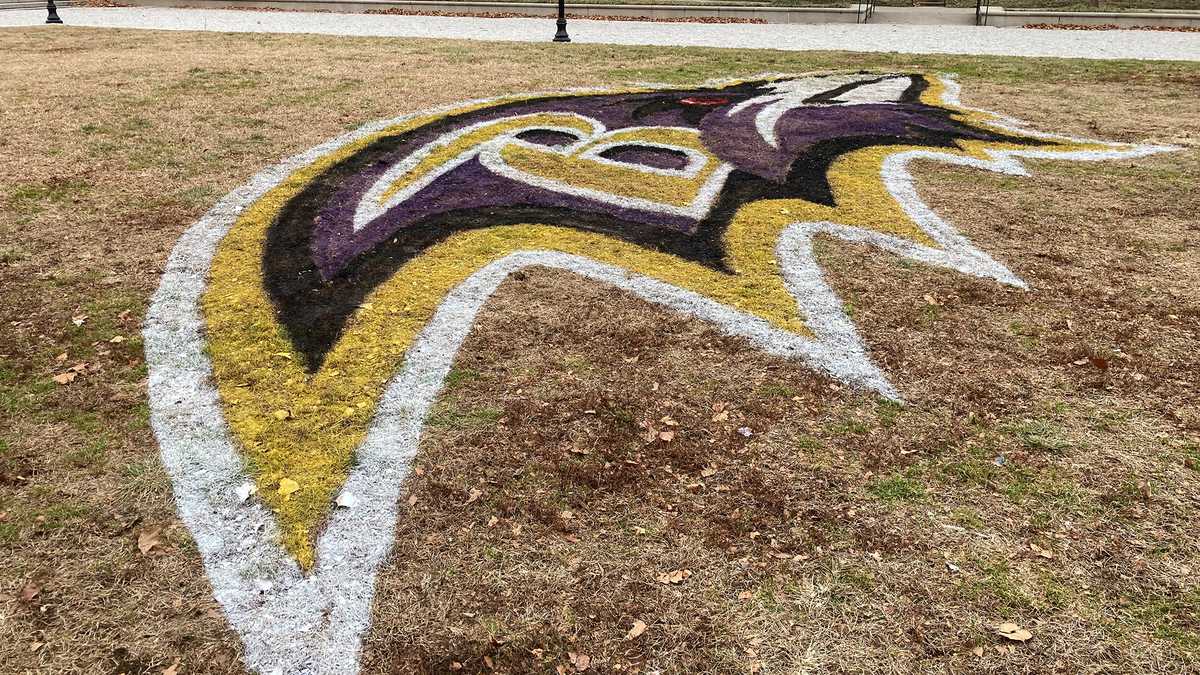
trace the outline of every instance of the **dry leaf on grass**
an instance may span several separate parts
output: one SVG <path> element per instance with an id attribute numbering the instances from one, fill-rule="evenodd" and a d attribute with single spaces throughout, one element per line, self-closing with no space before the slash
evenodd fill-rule
<path id="1" fill-rule="evenodd" d="M 71 383 L 77 377 L 77 373 L 72 371 L 68 371 L 54 376 L 51 380 L 61 385 L 65 385 Z"/>
<path id="2" fill-rule="evenodd" d="M 997 628 L 997 632 L 1003 637 L 1007 639 L 1019 642 L 1024 642 L 1032 638 L 1032 633 L 1029 631 L 1014 623 L 1007 622 L 1000 624 Z"/>
<path id="3" fill-rule="evenodd" d="M 584 672 L 590 667 L 591 661 L 590 655 L 582 654 L 578 654 L 574 652 L 569 652 L 568 655 L 572 664 L 577 672 Z"/>
<path id="4" fill-rule="evenodd" d="M 19 599 L 23 602 L 30 603 L 41 593 L 41 587 L 33 581 L 28 581 L 22 588 L 19 594 Z"/>
<path id="5" fill-rule="evenodd" d="M 162 671 L 162 675 L 178 675 L 178 669 L 180 661 L 177 657 L 174 662 L 168 667 Z"/>
<path id="6" fill-rule="evenodd" d="M 473 488 L 470 492 L 468 497 L 465 503 L 470 504 L 474 502 L 479 499 L 482 494 L 481 490 L 477 488 Z"/>
<path id="7" fill-rule="evenodd" d="M 687 569 L 680 569 L 672 571 L 661 573 L 656 578 L 659 583 L 665 584 L 676 585 L 680 584 L 685 580 L 689 578 L 692 574 L 691 570 Z"/>
<path id="8" fill-rule="evenodd" d="M 1029 545 L 1029 549 L 1037 555 L 1043 558 L 1049 559 L 1053 559 L 1054 555 L 1052 551 L 1042 547 L 1036 543 L 1031 542 Z"/>
<path id="9" fill-rule="evenodd" d="M 644 633 L 647 628 L 647 624 L 640 620 L 635 620 L 631 628 L 627 634 L 627 639 L 635 639 Z"/>
<path id="10" fill-rule="evenodd" d="M 144 555 L 148 555 L 150 551 L 156 548 L 161 548 L 161 541 L 160 536 L 163 528 L 153 528 L 151 529 L 142 531 L 138 536 L 137 545 L 140 552 Z"/>

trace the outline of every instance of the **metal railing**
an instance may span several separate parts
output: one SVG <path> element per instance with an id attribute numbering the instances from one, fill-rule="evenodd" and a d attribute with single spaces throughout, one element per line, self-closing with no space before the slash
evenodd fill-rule
<path id="1" fill-rule="evenodd" d="M 990 11 L 990 0 L 976 0 L 975 22 L 977 26 L 982 26 L 987 25 L 987 22 Z"/>
<path id="2" fill-rule="evenodd" d="M 875 0 L 863 0 L 857 5 L 858 11 L 856 21 L 856 23 L 867 23 L 874 13 L 876 4 Z"/>

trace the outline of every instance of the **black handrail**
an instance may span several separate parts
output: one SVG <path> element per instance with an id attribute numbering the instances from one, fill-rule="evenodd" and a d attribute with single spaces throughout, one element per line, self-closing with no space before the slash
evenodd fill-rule
<path id="1" fill-rule="evenodd" d="M 977 26 L 987 25 L 987 22 L 990 11 L 990 0 L 976 0 L 975 22 Z"/>
<path id="2" fill-rule="evenodd" d="M 856 23 L 866 23 L 873 15 L 876 5 L 875 0 L 861 0 L 858 5 L 858 10 Z"/>

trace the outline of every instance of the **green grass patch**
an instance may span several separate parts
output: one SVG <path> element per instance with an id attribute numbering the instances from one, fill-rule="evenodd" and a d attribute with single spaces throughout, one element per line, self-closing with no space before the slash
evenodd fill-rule
<path id="1" fill-rule="evenodd" d="M 445 378 L 445 385 L 447 389 L 453 389 L 465 384 L 479 380 L 483 377 L 480 372 L 467 368 L 454 367 L 450 371 Z"/>
<path id="2" fill-rule="evenodd" d="M 1066 439 L 1063 431 L 1060 427 L 1049 421 L 1041 419 L 1027 419 L 1007 427 L 1006 431 L 1015 436 L 1027 447 L 1034 450 L 1056 453 L 1060 453 L 1071 447 L 1071 443 Z"/>
<path id="3" fill-rule="evenodd" d="M 492 425 L 503 416 L 503 409 L 491 407 L 485 407 L 466 410 L 460 410 L 450 404 L 440 407 L 429 417 L 428 424 L 433 426 L 454 429 L 465 429 L 482 428 Z"/>
<path id="4" fill-rule="evenodd" d="M 887 503 L 910 502 L 916 502 L 922 500 L 926 494 L 926 490 L 923 484 L 913 478 L 897 475 L 878 480 L 866 489 L 871 495 Z"/>

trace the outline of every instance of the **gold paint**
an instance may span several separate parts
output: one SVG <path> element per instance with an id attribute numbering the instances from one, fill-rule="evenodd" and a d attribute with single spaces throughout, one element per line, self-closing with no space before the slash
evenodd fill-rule
<path id="1" fill-rule="evenodd" d="M 829 178 L 838 207 L 828 207 L 791 199 L 763 200 L 740 208 L 723 236 L 731 275 L 597 234 L 533 223 L 458 232 L 415 258 L 374 291 L 352 317 L 318 373 L 308 376 L 274 316 L 274 309 L 264 290 L 261 261 L 267 229 L 282 206 L 325 169 L 383 136 L 420 126 L 435 116 L 420 117 L 355 142 L 300 169 L 246 210 L 221 242 L 211 268 L 211 281 L 202 301 L 215 379 L 230 427 L 259 486 L 259 495 L 278 515 L 286 546 L 306 568 L 313 563 L 313 536 L 343 482 L 388 378 L 399 369 L 408 347 L 450 290 L 483 266 L 513 252 L 531 249 L 550 250 L 584 256 L 687 289 L 801 335 L 811 335 L 780 273 L 774 247 L 784 227 L 799 221 L 831 221 L 934 244 L 891 198 L 880 177 L 881 162 L 891 154 L 919 148 L 906 146 L 870 148 L 843 156 L 830 167 Z M 959 150 L 939 151 L 982 158 L 1003 146 L 972 141 Z M 278 494 L 279 481 L 287 476 L 300 486 L 286 501 Z M 990 116 L 960 109 L 963 118 L 982 126 L 991 124 Z M 943 86 L 937 81 L 925 92 L 926 102 L 935 104 Z M 1105 146 L 1063 143 L 1053 148 L 1066 152 Z M 667 201 L 661 186 L 649 196 Z M 273 414 L 280 409 L 291 414 L 282 420 Z M 455 110 L 466 112 L 495 102 Z M 447 156 L 462 145 L 446 146 Z"/>

